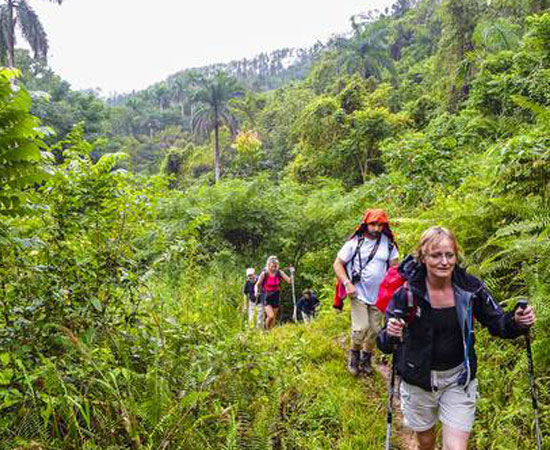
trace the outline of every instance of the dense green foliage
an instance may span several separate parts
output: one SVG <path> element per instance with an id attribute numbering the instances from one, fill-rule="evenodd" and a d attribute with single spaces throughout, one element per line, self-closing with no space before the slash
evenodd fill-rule
<path id="1" fill-rule="evenodd" d="M 12 83 L 13 71 L 0 72 L 1 148 L 0 158 L 0 448 L 95 448 L 329 449 L 380 448 L 384 437 L 384 384 L 378 375 L 365 383 L 353 380 L 343 370 L 349 320 L 330 311 L 334 255 L 366 207 L 384 207 L 392 216 L 402 256 L 411 251 L 422 230 L 435 223 L 455 229 L 464 251 L 462 263 L 483 279 L 506 309 L 520 298 L 530 298 L 539 318 L 532 335 L 543 435 L 550 433 L 550 309 L 548 305 L 550 269 L 550 6 L 546 0 L 398 1 L 388 12 L 353 18 L 351 35 L 334 39 L 318 52 L 306 79 L 281 86 L 262 79 L 271 92 L 251 90 L 236 98 L 223 97 L 229 126 L 219 127 L 220 182 L 214 183 L 213 141 L 194 135 L 191 118 L 207 118 L 191 94 L 197 85 L 189 75 L 149 101 L 142 92 L 126 97 L 116 107 L 103 105 L 95 96 L 73 92 L 44 65 L 33 69 L 48 76 L 35 77 L 22 70 L 27 87 L 50 92 L 51 102 Z M 471 444 L 472 449 L 526 449 L 535 447 L 524 343 L 499 341 L 480 329 L 478 340 L 481 396 Z M 297 290 L 313 286 L 323 301 L 321 316 L 311 327 L 286 323 L 268 334 L 247 329 L 241 309 L 244 267 L 261 267 L 269 254 L 278 254 L 284 268 L 292 263 L 297 269 Z M 81 105 L 80 126 L 61 113 L 64 105 Z M 289 289 L 283 298 L 283 319 L 290 315 Z M 162 100 L 174 88 L 183 94 L 176 100 Z M 54 139 L 36 116 L 59 132 Z"/>

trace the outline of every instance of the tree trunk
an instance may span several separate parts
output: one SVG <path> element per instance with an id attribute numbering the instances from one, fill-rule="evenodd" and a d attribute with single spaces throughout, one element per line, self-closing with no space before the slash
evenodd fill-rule
<path id="1" fill-rule="evenodd" d="M 366 168 L 364 168 L 358 155 L 356 153 L 352 156 L 354 157 L 360 172 L 363 184 L 366 182 Z"/>
<path id="2" fill-rule="evenodd" d="M 219 137 L 219 126 L 218 113 L 216 108 L 215 113 L 214 135 L 215 139 L 214 158 L 214 162 L 215 180 L 216 184 L 220 179 L 220 160 Z"/>
<path id="3" fill-rule="evenodd" d="M 8 28 L 8 34 L 7 38 L 8 48 L 8 66 L 11 68 L 15 67 L 15 58 L 14 54 L 15 40 L 15 30 L 14 9 L 13 0 L 8 0 L 7 4 L 8 12 L 8 21 L 9 19 Z"/>

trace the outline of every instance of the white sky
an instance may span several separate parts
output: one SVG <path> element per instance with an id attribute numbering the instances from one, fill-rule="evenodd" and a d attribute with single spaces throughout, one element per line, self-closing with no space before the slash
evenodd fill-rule
<path id="1" fill-rule="evenodd" d="M 309 47 L 318 40 L 324 41 L 333 34 L 350 31 L 349 18 L 355 14 L 391 5 L 393 0 L 163 0 L 67 0 L 61 5 L 43 0 L 29 0 L 41 18 L 50 40 L 49 64 L 53 69 L 76 89 L 99 88 L 104 95 L 144 88 L 182 69 L 244 58 L 286 47 Z"/>

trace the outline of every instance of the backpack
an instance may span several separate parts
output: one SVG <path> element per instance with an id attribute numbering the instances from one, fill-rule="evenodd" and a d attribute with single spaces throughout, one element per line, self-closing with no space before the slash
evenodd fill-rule
<path id="1" fill-rule="evenodd" d="M 268 272 L 267 269 L 263 268 L 261 273 L 264 274 L 264 275 L 261 286 L 263 292 L 263 289 L 267 281 L 268 276 Z M 280 287 L 281 285 L 282 277 L 281 272 L 279 269 L 275 275 L 278 281 Z"/>
<path id="2" fill-rule="evenodd" d="M 406 304 L 399 308 L 403 310 L 404 315 L 403 319 L 408 323 L 412 322 L 416 316 L 418 307 L 417 299 L 416 298 L 411 291 L 405 278 L 398 272 L 398 267 L 394 266 L 389 269 L 379 288 L 378 296 L 375 305 L 380 312 L 384 313 L 395 292 L 402 288 L 406 290 Z"/>

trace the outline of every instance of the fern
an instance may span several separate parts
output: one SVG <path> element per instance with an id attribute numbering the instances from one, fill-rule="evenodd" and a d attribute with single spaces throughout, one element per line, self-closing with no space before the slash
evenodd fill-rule
<path id="1" fill-rule="evenodd" d="M 26 188 L 42 182 L 47 177 L 47 173 L 40 164 L 42 160 L 41 149 L 45 146 L 40 139 L 43 135 L 39 128 L 39 120 L 30 115 L 31 97 L 23 87 L 14 85 L 13 80 L 20 74 L 16 70 L 0 69 L 0 123 L 7 125 L 0 127 L 0 215 L 18 215 L 26 211 Z"/>

